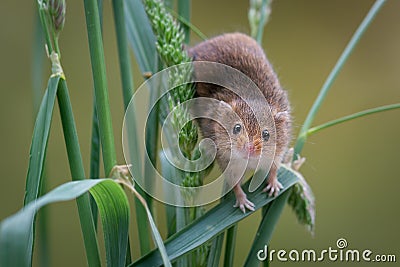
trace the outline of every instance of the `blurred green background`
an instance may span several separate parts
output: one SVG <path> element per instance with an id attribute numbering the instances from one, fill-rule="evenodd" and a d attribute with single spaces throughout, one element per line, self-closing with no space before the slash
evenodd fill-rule
<path id="1" fill-rule="evenodd" d="M 345 238 L 352 249 L 369 249 L 378 254 L 395 254 L 399 258 L 400 218 L 398 205 L 400 201 L 400 178 L 398 165 L 400 145 L 400 109 L 366 117 L 325 130 L 308 139 L 302 154 L 308 159 L 301 171 L 313 188 L 317 201 L 317 216 L 315 236 L 311 236 L 296 220 L 289 208 L 285 209 L 272 240 L 271 249 L 313 249 L 320 250 L 335 247 L 337 238 Z M 317 0 L 275 0 L 272 6 L 272 14 L 265 30 L 263 45 L 284 86 L 289 92 L 294 112 L 296 134 L 321 86 L 346 44 L 374 1 L 360 0 L 321 1 Z M 33 1 L 2 1 L 0 5 L 0 69 L 1 81 L 0 98 L 1 146 L 0 165 L 2 176 L 0 180 L 0 220 L 14 213 L 22 207 L 32 129 L 34 122 L 31 67 L 36 6 Z M 316 119 L 316 124 L 368 108 L 400 102 L 400 1 L 391 0 L 385 5 L 368 30 L 336 81 Z M 63 67 L 67 78 L 85 165 L 88 173 L 92 110 L 92 80 L 84 14 L 82 1 L 67 1 L 67 19 L 60 40 Z M 75 201 L 53 205 L 49 209 L 49 219 L 51 266 L 85 266 L 86 262 Z M 226 32 L 236 31 L 249 32 L 247 16 L 248 1 L 207 1 L 193 1 L 192 22 L 210 37 Z M 104 36 L 111 106 L 119 162 L 123 163 L 121 136 L 123 112 L 111 1 L 104 1 Z M 70 180 L 69 171 L 58 111 L 56 109 L 48 148 L 47 167 L 50 188 Z M 239 224 L 238 240 L 236 258 L 237 266 L 241 266 L 250 246 L 261 215 L 255 214 Z M 45 58 L 44 83 L 49 75 L 50 65 Z M 163 212 L 157 214 L 159 226 L 163 229 Z M 307 266 L 313 263 L 291 263 L 296 266 Z M 134 256 L 138 257 L 138 247 L 133 245 Z M 134 226 L 132 244 L 135 244 L 136 230 Z M 141 80 L 137 78 L 134 85 L 139 87 Z M 280 266 L 285 263 L 275 262 L 271 266 Z M 140 77 L 135 63 L 135 76 Z M 193 35 L 193 43 L 201 41 Z M 346 264 L 325 262 L 315 264 Z"/>

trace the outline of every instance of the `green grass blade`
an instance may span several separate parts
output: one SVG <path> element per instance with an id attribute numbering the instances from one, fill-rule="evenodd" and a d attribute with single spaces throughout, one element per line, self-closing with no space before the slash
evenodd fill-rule
<path id="1" fill-rule="evenodd" d="M 38 198 L 41 188 L 41 186 L 48 140 L 49 136 L 51 123 L 55 100 L 57 94 L 58 84 L 60 77 L 56 76 L 51 78 L 50 78 L 41 104 L 39 110 L 37 118 L 35 123 L 30 153 L 27 178 L 26 179 L 26 185 L 24 201 L 25 205 Z"/>
<path id="2" fill-rule="evenodd" d="M 308 231 L 313 235 L 314 234 L 315 222 L 316 211 L 315 210 L 315 198 L 310 186 L 307 183 L 303 177 L 299 174 L 299 183 L 294 186 L 291 195 L 288 200 L 288 204 L 294 212 L 299 223 L 305 226 Z"/>
<path id="3" fill-rule="evenodd" d="M 45 12 L 45 4 L 47 3 L 37 1 L 38 12 L 44 35 L 44 37 L 46 41 L 47 49 L 49 54 L 54 51 L 53 48 L 53 42 L 51 41 L 49 29 Z"/>
<path id="4" fill-rule="evenodd" d="M 176 1 L 174 0 L 164 0 L 164 5 L 168 8 L 172 10 L 173 8 L 174 10 L 175 4 Z"/>
<path id="5" fill-rule="evenodd" d="M 261 0 L 263 1 L 255 0 L 250 0 L 250 6 L 248 16 L 251 32 L 251 36 L 260 44 L 262 43 L 262 39 L 264 30 L 264 28 L 268 20 L 269 16 L 271 12 L 271 8 L 272 0 Z"/>
<path id="6" fill-rule="evenodd" d="M 229 267 L 229 266 L 233 266 L 234 256 L 236 240 L 237 229 L 238 225 L 236 224 L 227 230 L 227 236 L 225 253 L 224 262 L 224 266 Z"/>
<path id="7" fill-rule="evenodd" d="M 98 11 L 100 22 L 100 26 L 102 32 L 103 30 L 103 0 L 97 0 Z"/>
<path id="8" fill-rule="evenodd" d="M 121 267 L 125 266 L 125 259 L 127 251 L 129 223 L 129 205 L 127 197 L 121 187 L 113 181 L 109 180 L 106 182 L 100 183 L 94 188 L 90 190 L 93 197 L 95 199 L 98 206 L 103 229 L 106 249 L 106 254 L 107 266 L 114 267 L 112 266 Z"/>
<path id="9" fill-rule="evenodd" d="M 246 267 L 251 267 L 256 266 L 260 263 L 257 257 L 257 253 L 259 250 L 264 248 L 264 246 L 269 244 L 274 230 L 277 223 L 288 199 L 291 193 L 291 190 L 288 190 L 282 194 L 274 201 L 270 205 L 264 215 L 262 220 L 260 224 L 254 241 L 249 254 L 244 265 Z"/>
<path id="10" fill-rule="evenodd" d="M 96 107 L 96 103 L 94 95 L 93 96 L 92 122 L 91 136 L 90 151 L 90 160 L 89 179 L 96 179 L 100 177 L 100 148 L 101 150 L 99 127 L 98 116 Z M 98 221 L 98 209 L 95 201 L 91 195 L 90 197 L 90 203 L 95 230 L 97 231 Z M 101 29 L 103 24 L 103 0 L 97 0 L 98 7 L 98 11 L 100 19 Z"/>
<path id="11" fill-rule="evenodd" d="M 100 18 L 98 12 L 98 8 L 96 0 L 85 0 L 84 2 L 86 22 L 89 44 L 93 79 L 95 91 L 95 96 L 99 122 L 100 135 L 102 147 L 105 174 L 109 174 L 117 162 L 116 157 L 112 124 L 108 93 L 104 53 L 101 30 L 100 27 Z"/>
<path id="12" fill-rule="evenodd" d="M 146 210 L 151 229 L 152 229 L 152 235 L 155 242 L 157 246 L 159 251 L 159 255 L 161 255 L 162 261 L 164 266 L 166 267 L 170 267 L 172 266 L 170 260 L 169 260 L 167 252 L 160 234 L 157 228 L 153 218 L 149 209 L 147 208 Z"/>
<path id="13" fill-rule="evenodd" d="M 157 166 L 157 158 L 158 145 L 159 123 L 159 114 L 160 104 L 155 102 L 159 97 L 160 89 L 155 87 L 151 88 L 149 102 L 148 118 L 147 119 L 145 133 L 145 145 L 149 160 L 144 160 L 144 177 L 148 178 L 147 181 L 150 181 L 155 176 L 154 167 L 152 166 Z M 141 194 L 146 197 L 146 201 L 151 208 L 153 199 L 145 194 Z M 152 106 L 152 103 L 156 103 L 154 106 L 153 110 L 151 110 Z"/>
<path id="14" fill-rule="evenodd" d="M 162 172 L 164 178 L 174 183 L 175 182 L 174 178 L 176 177 L 176 168 L 173 167 L 167 159 L 164 152 L 162 150 L 159 154 L 161 168 L 161 172 Z M 173 235 L 177 231 L 176 210 L 179 207 L 175 207 L 170 205 L 166 205 L 165 207 L 166 211 L 167 225 L 167 236 L 169 237 Z"/>
<path id="15" fill-rule="evenodd" d="M 129 43 L 133 49 L 137 62 L 142 73 L 148 72 L 152 74 L 158 71 L 159 68 L 158 63 L 158 58 L 155 44 L 156 40 L 151 27 L 143 5 L 141 1 L 136 0 L 134 1 L 129 1 L 125 2 L 125 20 Z M 157 152 L 158 120 L 158 116 L 150 115 L 146 125 L 146 148 L 149 154 L 149 157 L 154 164 L 156 164 Z M 150 104 L 153 100 L 158 98 L 158 92 L 157 88 L 153 88 L 150 92 Z M 151 167 L 144 165 L 144 176 L 152 175 L 149 171 Z M 145 198 L 149 203 L 150 199 Z"/>
<path id="16" fill-rule="evenodd" d="M 126 245 L 127 230 L 129 219 L 129 206 L 125 194 L 118 184 L 109 179 L 97 179 L 95 180 L 87 180 L 68 182 L 56 188 L 35 201 L 30 203 L 17 213 L 3 220 L 0 224 L 0 266 L 16 266 L 20 267 L 31 266 L 31 262 L 30 247 L 33 241 L 33 223 L 35 215 L 43 206 L 58 202 L 71 200 L 83 195 L 90 190 L 98 201 L 102 218 L 104 233 L 110 236 L 105 238 L 110 241 L 108 245 L 109 248 L 113 247 L 113 251 L 114 257 L 122 258 L 125 252 L 124 245 Z M 124 266 L 115 264 L 114 266 Z"/>
<path id="17" fill-rule="evenodd" d="M 33 98 L 33 113 L 34 118 L 37 116 L 43 96 L 43 82 L 45 51 L 43 44 L 44 42 L 44 36 L 38 12 L 37 14 L 36 12 L 34 20 L 34 33 L 32 55 L 31 74 Z M 37 243 L 37 247 L 39 262 L 42 267 L 46 267 L 50 266 L 50 261 L 51 249 L 49 245 L 48 225 L 48 213 L 46 209 L 42 209 L 38 216 L 37 225 L 37 230 L 39 238 Z M 44 168 L 42 176 L 42 187 L 41 194 L 47 191 L 46 188 L 46 172 Z"/>
<path id="18" fill-rule="evenodd" d="M 207 37 L 202 31 L 189 21 L 187 20 L 183 17 L 178 14 L 178 13 L 171 9 L 166 6 L 167 10 L 173 15 L 175 19 L 179 21 L 181 24 L 190 29 L 194 33 L 203 41 L 207 40 L 208 39 Z"/>
<path id="19" fill-rule="evenodd" d="M 130 62 L 130 57 L 127 40 L 126 34 L 125 11 L 124 13 L 125 7 L 124 1 L 120 0 L 113 0 L 112 2 L 113 6 L 114 18 L 116 32 L 118 51 L 120 70 L 122 86 L 122 90 L 124 106 L 125 110 L 126 110 L 130 102 L 131 98 L 133 94 L 134 86 L 132 74 L 132 70 Z M 139 156 L 140 155 L 137 140 L 138 142 L 136 127 L 136 123 L 132 121 L 134 132 L 129 132 L 130 140 L 136 143 L 132 145 L 135 150 L 136 151 L 131 154 L 134 162 L 137 162 L 137 166 L 133 169 L 139 173 L 141 173 L 141 166 Z M 131 264 L 130 244 L 128 240 L 128 245 L 126 261 L 126 265 Z"/>
<path id="20" fill-rule="evenodd" d="M 132 184 L 125 179 L 123 178 L 119 178 L 119 182 L 133 192 L 136 197 L 140 202 L 143 206 L 146 212 L 147 218 L 149 222 L 151 228 L 153 240 L 158 250 L 157 250 L 161 256 L 164 266 L 170 267 L 171 266 L 163 241 L 152 216 L 147 204 L 145 200 L 138 192 Z"/>
<path id="21" fill-rule="evenodd" d="M 85 179 L 85 175 L 76 128 L 66 82 L 64 79 L 60 79 L 58 91 L 57 95 L 62 125 L 63 129 L 71 175 L 73 180 L 81 180 Z M 86 252 L 86 254 L 89 266 L 100 266 L 100 259 L 96 234 L 90 203 L 89 195 L 83 195 L 77 199 L 78 211 Z"/>
<path id="22" fill-rule="evenodd" d="M 253 212 L 242 213 L 239 209 L 233 207 L 234 199 L 234 195 L 232 194 L 204 215 L 170 238 L 164 243 L 170 260 L 172 261 L 210 240 L 214 237 L 234 224 L 252 214 Z M 275 198 L 266 197 L 261 188 L 251 193 L 247 192 L 249 181 L 243 187 L 250 200 L 256 205 L 256 211 L 274 200 Z M 288 189 L 298 181 L 297 175 L 289 169 L 285 168 L 280 168 L 278 174 L 279 179 L 283 186 L 282 192 L 278 197 L 282 195 Z M 130 266 L 159 266 L 163 263 L 157 250 L 152 252 L 143 257 Z"/>
<path id="23" fill-rule="evenodd" d="M 49 51 L 52 64 L 52 79 L 58 79 L 56 84 L 57 88 L 57 95 L 64 134 L 67 150 L 72 179 L 76 180 L 85 178 L 82 160 L 71 106 L 69 99 L 68 91 L 61 65 L 59 61 L 58 40 L 58 35 L 62 27 L 65 17 L 65 13 L 61 12 L 56 23 L 53 17 L 49 15 L 46 3 L 38 2 L 40 17 L 45 34 L 47 47 Z M 80 222 L 85 245 L 86 253 L 89 266 L 100 266 L 100 260 L 95 229 L 91 212 L 89 196 L 85 195 L 77 199 Z M 29 252 L 32 255 L 33 244 L 33 240 L 28 244 Z M 53 51 L 52 43 L 54 43 L 57 53 Z M 39 139 L 48 135 L 48 134 L 37 137 Z M 31 230 L 33 232 L 33 224 Z"/>
<path id="24" fill-rule="evenodd" d="M 142 73 L 149 72 L 154 74 L 157 70 L 157 63 L 156 40 L 155 36 L 153 32 L 149 21 L 143 6 L 142 1 L 138 0 L 133 0 L 131 1 L 125 1 L 126 6 L 125 10 L 126 26 L 127 34 L 129 42 L 133 50 L 140 69 Z"/>
<path id="25" fill-rule="evenodd" d="M 380 112 L 396 109 L 400 108 L 400 103 L 396 103 L 396 104 L 387 105 L 379 107 L 369 109 L 362 111 L 346 116 L 336 119 L 320 125 L 310 128 L 307 132 L 307 136 L 311 135 L 319 131 L 338 124 L 358 118 L 368 115 L 374 114 Z"/>
<path id="26" fill-rule="evenodd" d="M 270 8 L 272 1 L 273 0 L 263 0 L 262 2 L 261 15 L 257 33 L 256 38 L 257 42 L 260 44 L 262 43 L 262 39 L 265 25 L 268 20 L 268 18 L 270 14 Z"/>
<path id="27" fill-rule="evenodd" d="M 220 259 L 222 252 L 223 243 L 225 234 L 226 233 L 222 232 L 214 238 L 211 245 L 208 257 L 207 266 L 210 267 L 219 266 Z"/>
<path id="28" fill-rule="evenodd" d="M 315 117 L 327 95 L 332 85 L 342 68 L 354 49 L 364 33 L 372 21 L 383 5 L 387 1 L 383 0 L 376 0 L 374 4 L 371 8 L 368 13 L 355 32 L 330 73 L 322 87 L 307 116 L 300 131 L 299 135 L 296 141 L 295 148 L 295 155 L 300 154 L 301 151 L 307 138 L 307 133 Z"/>
<path id="29" fill-rule="evenodd" d="M 95 100 L 93 98 L 93 104 L 92 127 L 91 139 L 90 156 L 90 162 L 89 179 L 97 179 L 100 175 L 100 138 L 98 122 L 97 112 L 95 104 Z M 97 230 L 98 209 L 94 199 L 91 196 L 91 208 L 94 222 L 96 230 Z"/>
<path id="30" fill-rule="evenodd" d="M 147 215 L 146 212 L 138 198 L 135 198 L 136 222 L 139 237 L 140 247 L 140 251 L 142 255 L 150 251 L 151 245 L 150 235 L 150 231 L 147 219 Z M 129 142 L 128 148 L 129 154 L 132 158 L 129 160 L 132 165 L 133 175 L 135 177 L 141 177 L 142 173 L 141 168 L 142 168 L 141 155 L 137 153 L 137 149 L 133 146 L 139 141 L 137 139 L 136 141 L 137 135 L 131 133 L 137 132 L 136 128 L 136 124 L 132 123 L 128 123 L 125 132 L 122 134 L 127 134 L 132 137 L 126 139 L 126 142 Z M 127 112 L 126 115 L 127 116 L 126 120 L 130 122 L 134 120 L 136 115 L 135 112 Z M 139 186 L 137 192 L 142 196 L 146 196 Z M 130 143 L 133 142 L 133 144 Z"/>
<path id="31" fill-rule="evenodd" d="M 181 17 L 186 21 L 190 23 L 191 13 L 191 0 L 178 0 L 178 13 L 180 17 Z M 182 27 L 185 35 L 185 44 L 189 44 L 190 40 L 190 29 L 188 25 L 189 24 L 181 24 Z"/>
<path id="32" fill-rule="evenodd" d="M 36 13 L 35 17 L 34 36 L 32 54 L 31 77 L 32 82 L 33 98 L 33 108 L 35 116 L 39 109 L 42 98 L 43 81 L 44 68 L 45 50 L 43 45 L 44 41 L 44 36 L 40 21 L 39 14 Z"/>
<path id="33" fill-rule="evenodd" d="M 126 24 L 125 13 L 124 11 L 126 8 L 125 2 L 121 0 L 113 0 L 112 3 L 113 4 L 114 20 L 116 32 L 119 59 L 120 71 L 121 75 L 123 98 L 125 110 L 128 106 L 130 101 L 133 94 L 134 85 L 133 83 L 132 70 L 130 62 L 130 58 L 127 39 L 126 32 Z"/>
<path id="34" fill-rule="evenodd" d="M 169 205 L 165 205 L 167 223 L 167 236 L 168 238 L 184 227 L 186 221 L 184 211 L 185 208 L 181 207 L 177 207 Z M 179 179 L 180 175 L 175 167 L 170 163 L 166 157 L 164 151 L 159 151 L 159 157 L 161 165 L 161 170 L 164 178 L 173 183 L 177 183 Z M 174 266 L 179 267 L 183 267 L 187 265 L 187 258 L 181 257 L 175 262 Z"/>
<path id="35" fill-rule="evenodd" d="M 133 50 L 140 69 L 142 73 L 155 73 L 158 69 L 158 64 L 156 48 L 156 39 L 154 35 L 142 3 L 140 0 L 124 1 L 125 24 L 128 40 Z M 143 255 L 150 250 L 149 224 L 148 226 L 146 211 L 136 198 L 135 205 L 141 253 Z M 158 127 L 158 116 L 151 116 L 148 121 L 146 132 L 146 147 L 149 153 L 149 156 L 152 162 L 156 162 Z M 145 162 L 144 171 L 144 175 L 148 176 L 152 174 L 152 168 Z M 151 208 L 151 199 L 148 198 L 144 191 L 139 188 L 136 190 L 144 197 Z M 158 92 L 156 88 L 150 91 L 150 98 L 153 99 L 158 96 Z M 133 160 L 139 164 L 141 160 L 138 153 L 130 153 L 137 158 Z M 142 168 L 142 165 L 132 169 L 138 170 Z M 136 132 L 136 129 L 132 129 L 132 132 Z M 133 115 L 131 119 L 135 119 Z M 133 140 L 131 141 L 135 142 L 138 140 Z M 134 143 L 132 147 L 136 147 Z M 142 175 L 140 173 L 135 175 Z"/>

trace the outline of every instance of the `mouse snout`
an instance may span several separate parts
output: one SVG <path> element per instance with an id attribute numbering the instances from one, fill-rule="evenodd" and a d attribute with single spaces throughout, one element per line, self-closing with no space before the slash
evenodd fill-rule
<path id="1" fill-rule="evenodd" d="M 242 154 L 246 157 L 250 156 L 251 157 L 259 156 L 261 154 L 262 144 L 261 140 L 258 138 L 254 138 L 250 136 L 250 138 L 244 135 L 241 135 L 237 140 L 237 147 Z"/>
<path id="2" fill-rule="evenodd" d="M 249 142 L 247 143 L 245 149 L 246 147 L 247 152 L 249 152 L 249 154 L 253 154 L 256 150 L 256 148 L 252 142 Z"/>
<path id="3" fill-rule="evenodd" d="M 248 156 L 258 156 L 260 154 L 261 150 L 262 143 L 257 139 L 255 140 L 251 140 L 247 142 L 246 141 L 245 148 L 246 152 L 250 155 Z"/>

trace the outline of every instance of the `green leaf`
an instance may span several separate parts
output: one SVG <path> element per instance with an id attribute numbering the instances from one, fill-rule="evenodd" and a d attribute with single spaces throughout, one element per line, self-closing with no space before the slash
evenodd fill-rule
<path id="1" fill-rule="evenodd" d="M 238 225 L 236 224 L 235 224 L 227 230 L 227 237 L 225 250 L 224 265 L 225 266 L 233 266 L 234 256 L 236 241 L 236 237 Z"/>
<path id="2" fill-rule="evenodd" d="M 106 69 L 102 37 L 100 26 L 100 17 L 99 17 L 97 1 L 93 0 L 85 0 L 84 3 L 87 31 L 89 43 L 89 47 L 92 70 L 92 74 L 95 94 L 96 106 L 98 114 L 100 134 L 102 148 L 102 152 L 105 173 L 109 174 L 117 162 L 116 157 L 111 115 L 109 102 Z"/>
<path id="3" fill-rule="evenodd" d="M 34 116 L 36 115 L 39 109 L 42 100 L 42 96 L 43 92 L 42 92 L 44 85 L 43 86 L 44 81 L 43 76 L 44 72 L 44 68 L 45 50 L 43 49 L 44 37 L 45 39 L 41 24 L 38 12 L 37 14 L 36 12 L 34 22 L 34 37 L 32 51 L 31 77 L 33 98 Z"/>
<path id="4" fill-rule="evenodd" d="M 218 266 L 220 261 L 220 256 L 221 258 L 223 244 L 225 233 L 223 232 L 216 236 L 212 242 L 210 249 L 210 251 L 208 257 L 207 266 L 210 267 Z"/>
<path id="5" fill-rule="evenodd" d="M 181 23 L 181 25 L 183 25 L 188 28 L 195 34 L 203 41 L 207 40 L 208 39 L 206 35 L 198 28 L 193 24 L 189 21 L 167 6 L 166 5 L 166 9 L 173 15 L 175 19 Z M 186 33 L 185 35 L 185 40 L 186 38 Z M 185 42 L 186 44 L 186 41 Z"/>
<path id="6" fill-rule="evenodd" d="M 191 0 L 178 0 L 178 13 L 180 17 L 182 17 L 185 21 L 190 22 L 191 12 Z M 188 25 L 182 23 L 181 26 L 183 28 L 185 37 L 185 44 L 189 44 L 190 40 L 190 29 Z"/>
<path id="7" fill-rule="evenodd" d="M 85 174 L 76 128 L 66 81 L 62 79 L 59 82 L 59 86 L 57 96 L 64 136 L 71 175 L 73 180 L 81 180 L 85 179 Z M 100 265 L 100 258 L 96 233 L 90 203 L 89 195 L 83 195 L 77 199 L 78 211 L 81 226 L 88 264 L 91 267 L 96 267 Z"/>
<path id="8" fill-rule="evenodd" d="M 126 27 L 128 38 L 133 50 L 140 69 L 142 73 L 149 72 L 154 74 L 157 70 L 157 61 L 156 42 L 156 38 L 152 30 L 150 23 L 143 6 L 142 2 L 139 0 L 133 0 L 131 1 L 125 1 L 125 9 Z"/>
<path id="9" fill-rule="evenodd" d="M 170 267 L 172 266 L 170 260 L 169 260 L 167 252 L 160 234 L 157 228 L 153 218 L 148 208 L 146 208 L 146 210 L 148 218 L 152 232 L 153 238 L 158 248 L 159 254 L 157 255 L 161 255 L 162 262 L 165 267 Z"/>
<path id="10" fill-rule="evenodd" d="M 126 5 L 125 1 L 121 0 L 112 0 L 113 7 L 115 28 L 117 40 L 118 52 L 120 70 L 122 87 L 123 97 L 125 110 L 126 110 L 132 97 L 133 93 L 134 85 L 133 81 L 131 63 L 128 44 L 127 40 L 126 21 L 125 16 Z"/>
<path id="11" fill-rule="evenodd" d="M 107 259 L 108 266 L 124 266 L 124 261 L 126 253 L 126 247 L 128 231 L 129 217 L 129 205 L 126 197 L 120 185 L 109 179 L 97 179 L 95 180 L 86 180 L 70 182 L 61 185 L 35 201 L 30 203 L 17 213 L 7 218 L 0 223 L 0 266 L 15 266 L 22 267 L 31 265 L 31 254 L 30 250 L 33 240 L 33 223 L 35 215 L 39 209 L 48 204 L 75 199 L 80 196 L 89 191 L 93 194 L 99 208 L 102 221 L 105 238 Z"/>
<path id="12" fill-rule="evenodd" d="M 45 158 L 50 130 L 51 123 L 57 91 L 60 76 L 56 76 L 49 79 L 47 88 L 40 106 L 37 118 L 35 123 L 30 153 L 27 178 L 26 179 L 26 185 L 24 201 L 25 205 L 36 199 L 39 195 L 41 188 L 41 183 L 44 167 Z"/>
<path id="13" fill-rule="evenodd" d="M 96 109 L 94 97 L 93 96 L 92 121 L 91 146 L 90 147 L 90 162 L 89 179 L 97 179 L 100 175 L 100 138 L 97 109 Z M 93 198 L 91 198 L 90 202 L 91 210 L 95 227 L 97 229 L 98 208 Z"/>
<path id="14" fill-rule="evenodd" d="M 176 169 L 167 159 L 164 152 L 162 150 L 159 154 L 161 169 L 164 178 L 173 183 L 176 183 L 176 179 L 177 175 Z M 177 229 L 177 209 L 181 207 L 170 206 L 172 205 L 166 205 L 165 208 L 166 212 L 167 226 L 167 236 L 169 237 L 176 233 Z"/>
<path id="15" fill-rule="evenodd" d="M 34 33 L 32 50 L 31 71 L 31 75 L 33 99 L 33 118 L 36 118 L 40 107 L 43 95 L 44 79 L 43 80 L 44 69 L 45 49 L 43 49 L 44 35 L 41 25 L 39 14 L 36 12 L 34 20 Z M 50 261 L 51 249 L 49 245 L 49 230 L 47 226 L 48 222 L 48 212 L 44 208 L 39 215 L 39 219 L 37 222 L 37 230 L 40 237 L 37 243 L 38 258 L 39 266 L 46 267 L 50 266 Z M 44 169 L 42 176 L 42 186 L 41 193 L 46 192 L 46 172 Z"/>
<path id="16" fill-rule="evenodd" d="M 298 173 L 299 183 L 294 186 L 291 194 L 288 200 L 288 204 L 294 212 L 299 223 L 306 226 L 307 230 L 313 235 L 314 234 L 315 220 L 315 198 L 311 188 L 302 176 L 302 175 Z"/>
<path id="17" fill-rule="evenodd" d="M 90 160 L 89 179 L 96 179 L 100 177 L 100 152 L 101 146 L 100 141 L 99 122 L 97 113 L 95 96 L 93 95 L 92 121 L 90 151 Z M 90 196 L 90 202 L 91 210 L 95 229 L 97 232 L 98 214 L 98 209 L 95 200 Z M 98 7 L 98 11 L 100 19 L 101 29 L 103 24 L 103 0 L 97 0 Z"/>
<path id="18" fill-rule="evenodd" d="M 165 246 L 170 260 L 173 261 L 179 257 L 201 245 L 239 221 L 254 213 L 252 212 L 243 213 L 237 208 L 233 208 L 234 199 L 234 195 L 232 194 L 219 204 L 213 208 L 204 215 L 181 231 L 174 235 L 165 242 Z M 288 189 L 298 181 L 298 177 L 289 168 L 281 167 L 278 173 L 278 177 L 283 186 L 282 193 L 276 198 L 268 197 L 263 193 L 261 188 L 251 193 L 247 190 L 249 181 L 243 187 L 250 200 L 256 205 L 257 210 L 279 198 Z M 129 266 L 160 266 L 162 262 L 160 255 L 157 251 L 153 251 L 141 258 Z"/>
<path id="19" fill-rule="evenodd" d="M 156 48 L 156 39 L 154 35 L 142 3 L 140 0 L 134 0 L 132 1 L 124 1 L 125 23 L 128 40 L 133 50 L 140 69 L 142 73 L 155 73 L 158 69 L 158 64 Z M 150 251 L 150 243 L 149 230 L 146 218 L 146 211 L 136 199 L 135 206 L 141 253 L 142 255 Z M 146 135 L 146 147 L 148 150 L 151 161 L 156 164 L 158 125 L 158 114 L 150 116 L 147 124 Z M 140 169 L 144 168 L 140 165 L 141 160 L 138 152 L 131 153 L 135 165 L 133 169 L 137 172 L 135 175 L 141 175 Z M 151 166 L 149 166 L 149 162 L 145 161 L 144 170 L 146 177 L 153 175 Z M 154 99 L 158 98 L 158 92 L 157 87 L 150 91 L 150 99 Z M 145 192 L 138 187 L 137 191 L 144 197 L 151 208 L 151 199 L 146 197 Z M 132 127 L 128 130 L 132 133 L 136 133 L 138 129 L 131 123 Z M 132 147 L 137 150 L 138 145 L 133 143 Z M 131 121 L 137 119 L 132 114 Z M 135 138 L 130 141 L 138 143 Z"/>
<path id="20" fill-rule="evenodd" d="M 245 263 L 244 266 L 247 267 L 257 266 L 259 263 L 257 256 L 257 252 L 261 249 L 263 249 L 265 245 L 268 245 L 271 239 L 273 232 L 282 212 L 287 200 L 291 193 L 291 190 L 287 190 L 287 191 L 280 195 L 276 200 L 271 203 L 264 214 L 263 218 L 260 224 L 253 243 Z"/>
<path id="21" fill-rule="evenodd" d="M 120 176 L 119 178 L 119 182 L 123 185 L 125 186 L 133 192 L 136 197 L 140 202 L 142 204 L 145 211 L 151 228 L 153 239 L 154 242 L 157 247 L 159 252 L 160 252 L 161 256 L 164 266 L 169 267 L 171 266 L 163 241 L 152 216 L 147 204 L 145 200 L 139 193 L 135 188 L 124 176 Z"/>
<path id="22" fill-rule="evenodd" d="M 130 217 L 129 204 L 126 195 L 119 184 L 117 184 L 111 180 L 106 180 L 107 182 L 100 183 L 90 191 L 97 204 L 102 222 L 105 242 L 106 246 L 106 252 L 107 266 L 125 266 L 125 260 L 127 249 L 128 239 L 129 217 Z"/>

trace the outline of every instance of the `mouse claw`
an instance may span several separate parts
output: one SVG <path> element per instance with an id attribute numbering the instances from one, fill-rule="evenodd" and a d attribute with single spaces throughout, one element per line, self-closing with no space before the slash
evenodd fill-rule
<path id="1" fill-rule="evenodd" d="M 283 185 L 276 179 L 273 180 L 268 182 L 267 186 L 263 189 L 263 192 L 269 192 L 268 196 L 270 197 L 274 196 L 275 198 L 279 193 L 280 191 L 283 187 Z"/>
<path id="2" fill-rule="evenodd" d="M 282 161 L 282 163 L 295 170 L 295 171 L 299 171 L 299 170 L 303 164 L 305 162 L 306 158 L 302 157 L 298 154 L 294 155 L 294 148 L 290 148 L 286 153 Z M 296 156 L 296 160 L 295 158 Z"/>
<path id="3" fill-rule="evenodd" d="M 293 160 L 294 154 L 294 148 L 290 148 L 285 154 L 283 159 L 282 162 L 283 164 L 287 164 L 290 165 Z"/>
<path id="4" fill-rule="evenodd" d="M 298 155 L 297 159 L 293 161 L 292 165 L 294 170 L 296 171 L 300 171 L 299 170 L 305 161 L 306 159 L 307 158 L 301 157 Z"/>
<path id="5" fill-rule="evenodd" d="M 239 207 L 240 210 L 244 213 L 246 212 L 246 208 L 251 211 L 255 211 L 255 204 L 248 200 L 246 196 L 237 199 L 235 205 L 232 207 Z"/>

